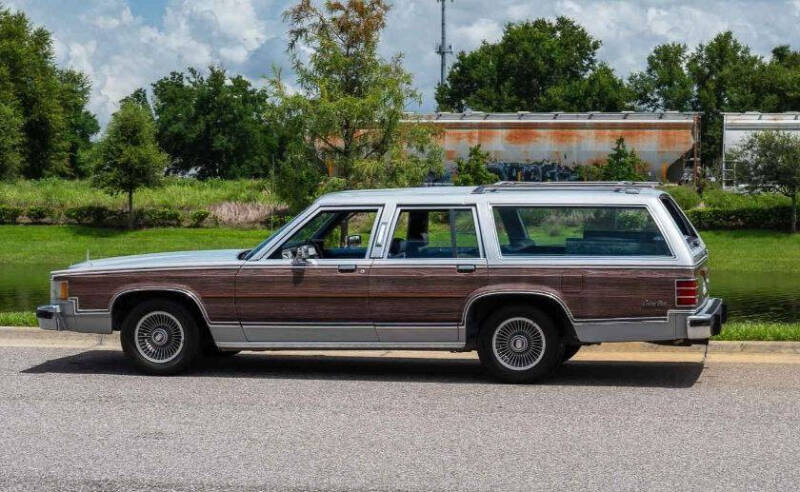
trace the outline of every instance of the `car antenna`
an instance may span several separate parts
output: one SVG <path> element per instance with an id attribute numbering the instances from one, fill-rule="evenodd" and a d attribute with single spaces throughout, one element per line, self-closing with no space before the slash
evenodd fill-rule
<path id="1" fill-rule="evenodd" d="M 88 248 L 87 247 L 86 254 L 86 262 L 90 265 L 91 265 L 90 252 Z"/>

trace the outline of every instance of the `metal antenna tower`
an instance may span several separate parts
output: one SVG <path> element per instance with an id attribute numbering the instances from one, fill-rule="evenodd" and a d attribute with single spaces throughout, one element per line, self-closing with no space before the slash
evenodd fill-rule
<path id="1" fill-rule="evenodd" d="M 437 46 L 435 52 L 441 56 L 441 66 L 440 83 L 443 85 L 445 81 L 446 69 L 446 58 L 447 54 L 452 54 L 452 45 L 448 45 L 446 41 L 446 0 L 435 0 L 441 4 L 441 42 Z"/>

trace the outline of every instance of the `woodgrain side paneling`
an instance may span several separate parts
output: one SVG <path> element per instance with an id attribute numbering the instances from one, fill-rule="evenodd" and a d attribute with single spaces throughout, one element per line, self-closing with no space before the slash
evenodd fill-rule
<path id="1" fill-rule="evenodd" d="M 488 268 L 479 265 L 473 273 L 458 273 L 456 265 L 436 265 L 438 266 L 404 268 L 400 267 L 373 266 L 370 278 L 370 311 L 375 322 L 458 322 L 466 299 L 471 293 L 489 283 Z"/>
<path id="2" fill-rule="evenodd" d="M 237 321 L 237 315 L 235 309 L 235 280 L 237 269 L 154 270 L 137 272 L 112 272 L 87 275 L 61 276 L 69 281 L 70 297 L 77 297 L 80 309 L 108 309 L 111 301 L 116 294 L 131 289 L 147 289 L 168 288 L 187 290 L 195 294 L 202 302 L 210 319 L 214 321 Z"/>
<path id="3" fill-rule="evenodd" d="M 242 269 L 237 280 L 237 308 L 242 322 L 301 322 L 305 321 L 340 322 L 371 322 L 368 306 L 368 287 L 369 267 L 359 266 L 355 271 L 342 273 L 334 266 L 309 266 L 292 268 L 283 266 L 279 267 L 248 268 Z"/>

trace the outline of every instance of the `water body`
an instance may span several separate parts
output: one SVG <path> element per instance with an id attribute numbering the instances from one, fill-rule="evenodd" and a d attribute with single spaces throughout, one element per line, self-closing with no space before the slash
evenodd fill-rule
<path id="1" fill-rule="evenodd" d="M 800 279 L 798 275 L 777 272 L 767 273 L 746 273 L 731 271 L 713 270 L 711 277 L 711 295 L 725 299 L 728 304 L 731 319 L 740 320 L 786 322 L 800 322 Z M 49 302 L 49 271 L 65 267 L 64 265 L 43 263 L 34 265 L 18 266 L 4 266 L 0 272 L 0 312 L 33 311 L 37 306 Z"/>

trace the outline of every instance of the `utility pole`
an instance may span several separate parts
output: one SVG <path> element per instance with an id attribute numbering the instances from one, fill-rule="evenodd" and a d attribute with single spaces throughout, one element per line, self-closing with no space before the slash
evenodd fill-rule
<path id="1" fill-rule="evenodd" d="M 440 84 L 445 84 L 446 68 L 446 58 L 447 54 L 452 54 L 452 45 L 448 45 L 446 41 L 446 0 L 435 0 L 441 4 L 441 42 L 437 47 L 435 52 L 441 56 L 441 65 Z"/>

